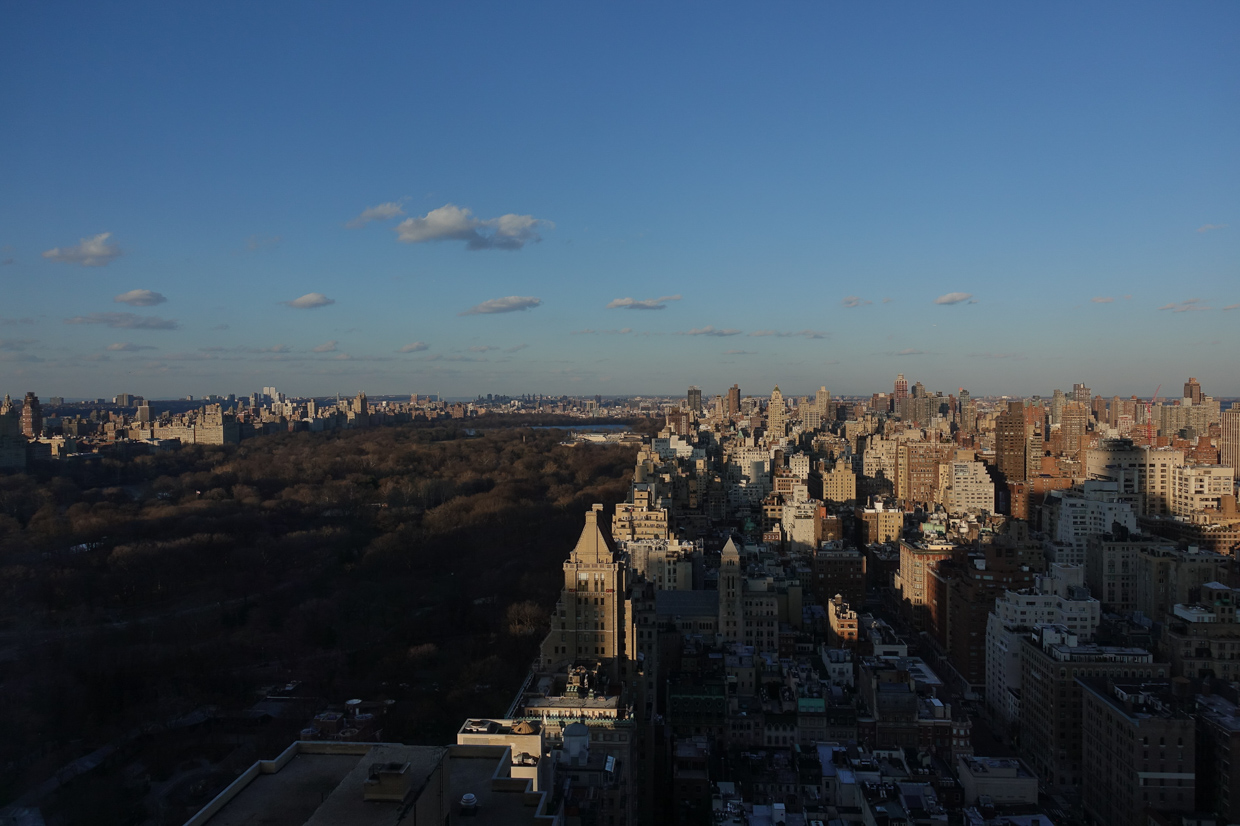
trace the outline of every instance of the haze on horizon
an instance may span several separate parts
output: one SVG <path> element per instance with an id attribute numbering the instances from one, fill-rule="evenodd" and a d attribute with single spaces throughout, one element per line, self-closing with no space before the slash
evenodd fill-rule
<path id="1" fill-rule="evenodd" d="M 269 384 L 293 395 L 438 393 L 679 394 L 691 383 L 713 396 L 735 383 L 746 393 L 887 392 L 897 372 L 944 393 L 965 385 L 974 395 L 1043 393 L 1083 380 L 1099 395 L 1148 395 L 1196 376 L 1214 397 L 1240 396 L 1240 86 L 1240 8 L 1232 2 L 926 6 L 821 4 L 684 6 L 321 4 L 213 4 L 207 7 L 21 5 L 9 9 L 0 49 L 0 392 L 97 398 L 127 391 L 153 398 L 252 391 Z"/>

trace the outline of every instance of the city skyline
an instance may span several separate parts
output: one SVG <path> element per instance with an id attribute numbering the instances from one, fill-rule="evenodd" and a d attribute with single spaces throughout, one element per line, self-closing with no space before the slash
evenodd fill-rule
<path id="1" fill-rule="evenodd" d="M 974 396 L 1043 394 L 1084 380 L 1098 395 L 1147 398 L 1194 375 L 1214 398 L 1240 396 L 1240 240 L 1236 56 L 1229 37 L 1240 17 L 1234 4 L 1204 3 L 1187 10 L 1147 4 L 1020 9 L 964 4 L 945 9 L 794 6 L 761 17 L 736 5 L 704 18 L 686 9 L 483 6 L 459 10 L 381 5 L 358 9 L 223 5 L 201 10 L 82 9 L 68 20 L 41 6 L 18 8 L 1 36 L 0 103 L 8 115 L 0 132 L 0 390 L 93 399 L 127 391 L 154 399 L 247 392 L 272 383 L 299 397 L 351 393 L 682 395 L 691 382 L 712 397 L 736 382 L 748 393 L 887 393 L 897 372 L 944 394 L 966 386 Z"/>

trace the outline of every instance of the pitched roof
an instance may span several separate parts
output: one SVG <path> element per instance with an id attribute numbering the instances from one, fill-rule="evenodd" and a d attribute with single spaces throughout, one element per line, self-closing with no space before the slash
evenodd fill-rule
<path id="1" fill-rule="evenodd" d="M 614 561 L 615 552 L 610 540 L 599 521 L 603 506 L 597 503 L 592 509 L 586 513 L 586 521 L 581 534 L 572 552 L 571 558 L 573 562 L 592 564 L 607 563 Z"/>

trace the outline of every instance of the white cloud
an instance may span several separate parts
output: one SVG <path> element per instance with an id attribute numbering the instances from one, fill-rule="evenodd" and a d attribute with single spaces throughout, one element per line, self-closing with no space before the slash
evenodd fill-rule
<path id="1" fill-rule="evenodd" d="M 290 301 L 281 302 L 292 308 L 299 309 L 311 309 L 334 304 L 336 300 L 326 297 L 323 293 L 312 292 Z"/>
<path id="2" fill-rule="evenodd" d="M 35 339 L 0 339 L 0 350 L 15 351 L 24 350 L 26 346 L 36 343 Z"/>
<path id="3" fill-rule="evenodd" d="M 151 345 L 140 345 L 128 342 L 116 342 L 107 347 L 107 351 L 120 352 L 131 352 L 143 350 L 149 350 L 158 349 Z"/>
<path id="4" fill-rule="evenodd" d="M 725 354 L 732 355 L 748 355 L 757 354 L 757 351 L 751 351 L 740 349 L 730 349 L 725 351 Z"/>
<path id="5" fill-rule="evenodd" d="M 419 243 L 448 240 L 464 241 L 468 249 L 475 250 L 494 249 L 519 250 L 528 242 L 540 241 L 539 228 L 554 229 L 554 223 L 526 215 L 507 214 L 493 219 L 477 219 L 469 209 L 448 204 L 419 217 L 410 217 L 396 226 L 398 240 L 407 243 Z"/>
<path id="6" fill-rule="evenodd" d="M 657 298 L 638 300 L 629 297 L 614 299 L 605 306 L 609 309 L 654 310 L 665 309 L 667 302 L 682 300 L 682 295 L 665 296 Z"/>
<path id="7" fill-rule="evenodd" d="M 65 319 L 65 324 L 101 324 L 111 328 L 120 329 L 159 329 L 164 330 L 177 329 L 178 325 L 177 321 L 151 316 L 141 316 L 131 313 L 92 313 L 85 316 L 81 316 Z"/>
<path id="8" fill-rule="evenodd" d="M 935 299 L 934 303 L 938 305 L 951 305 L 966 302 L 973 298 L 972 293 L 960 292 L 952 292 L 943 295 Z"/>
<path id="9" fill-rule="evenodd" d="M 313 353 L 321 353 L 336 352 L 338 342 L 334 340 L 330 340 L 311 349 Z"/>
<path id="10" fill-rule="evenodd" d="M 1159 308 L 1160 311 L 1167 310 L 1177 313 L 1196 311 L 1205 311 L 1213 309 L 1202 302 L 1201 298 L 1191 298 L 1184 301 L 1171 303 L 1163 306 Z"/>
<path id="11" fill-rule="evenodd" d="M 417 341 L 400 347 L 397 352 L 404 353 L 420 352 L 429 349 L 429 345 L 421 341 Z"/>
<path id="12" fill-rule="evenodd" d="M 925 351 L 920 350 L 911 348 L 907 348 L 894 353 L 898 356 L 919 355 L 925 354 Z"/>
<path id="13" fill-rule="evenodd" d="M 510 296 L 488 300 L 458 314 L 462 316 L 481 314 L 493 314 L 506 313 L 526 310 L 540 306 L 542 302 L 540 298 L 520 296 Z"/>
<path id="14" fill-rule="evenodd" d="M 744 332 L 738 329 L 726 328 L 718 329 L 710 325 L 702 328 L 695 328 L 677 335 L 700 336 L 725 337 L 738 335 Z"/>
<path id="15" fill-rule="evenodd" d="M 841 303 L 846 308 L 855 308 L 872 304 L 873 302 L 869 300 L 865 300 L 856 296 L 846 296 Z"/>
<path id="16" fill-rule="evenodd" d="M 1233 310 L 1240 309 L 1240 304 L 1232 304 L 1222 308 L 1223 311 L 1228 311 Z"/>
<path id="17" fill-rule="evenodd" d="M 502 352 L 512 354 L 528 348 L 529 344 L 522 343 L 504 349 Z"/>
<path id="18" fill-rule="evenodd" d="M 360 228 L 373 221 L 382 221 L 397 217 L 405 214 L 400 202 L 386 202 L 365 209 L 355 218 L 348 222 L 345 226 L 352 229 Z"/>
<path id="19" fill-rule="evenodd" d="M 52 260 L 85 266 L 105 266 L 123 254 L 117 245 L 108 243 L 111 233 L 106 231 L 91 238 L 81 238 L 79 244 L 73 246 L 53 248 L 42 253 L 43 257 Z"/>
<path id="20" fill-rule="evenodd" d="M 114 303 L 123 303 L 128 305 L 141 307 L 158 305 L 167 301 L 167 298 L 160 293 L 144 289 L 136 289 L 120 294 L 114 298 Z"/>
<path id="21" fill-rule="evenodd" d="M 1212 224 L 1208 223 L 1196 229 L 1196 232 L 1203 233 L 1225 228 L 1229 225 L 1225 224 Z"/>
<path id="22" fill-rule="evenodd" d="M 1106 304 L 1113 303 L 1114 300 L 1113 297 L 1107 296 L 1096 296 L 1091 299 L 1091 303 L 1102 304 Z"/>
<path id="23" fill-rule="evenodd" d="M 496 346 L 488 345 L 476 345 L 468 348 L 469 352 L 481 353 L 500 349 Z"/>

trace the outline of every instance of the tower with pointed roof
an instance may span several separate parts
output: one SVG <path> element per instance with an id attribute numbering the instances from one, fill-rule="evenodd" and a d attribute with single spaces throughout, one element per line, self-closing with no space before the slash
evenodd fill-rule
<path id="1" fill-rule="evenodd" d="M 742 599 L 743 583 L 739 552 L 731 536 L 722 550 L 721 562 L 718 582 L 719 598 L 719 618 L 718 627 L 720 636 L 727 642 L 738 642 L 742 639 L 744 620 Z"/>
<path id="2" fill-rule="evenodd" d="M 625 653 L 625 607 L 628 567 L 616 551 L 604 528 L 601 504 L 595 504 L 587 514 L 581 535 L 563 566 L 564 584 L 559 602 L 551 621 L 551 629 L 541 648 L 541 670 L 553 671 L 580 661 L 599 662 L 617 684 L 620 677 L 620 661 Z"/>
<path id="3" fill-rule="evenodd" d="M 768 440 L 774 443 L 781 443 L 785 435 L 786 411 L 785 403 L 780 388 L 776 386 L 771 395 L 768 407 L 767 424 Z"/>

